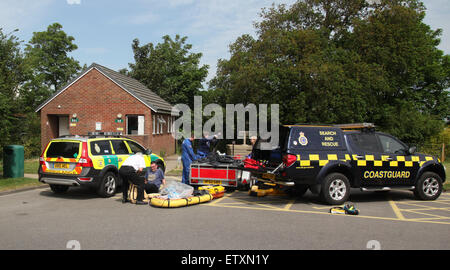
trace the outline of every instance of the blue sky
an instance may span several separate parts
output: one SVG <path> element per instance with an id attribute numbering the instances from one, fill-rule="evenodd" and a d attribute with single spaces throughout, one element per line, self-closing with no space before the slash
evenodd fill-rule
<path id="1" fill-rule="evenodd" d="M 188 36 L 188 43 L 193 44 L 193 52 L 203 52 L 202 63 L 210 65 L 210 70 L 207 80 L 211 79 L 215 74 L 217 60 L 221 58 L 229 59 L 228 45 L 235 41 L 237 37 L 245 33 L 255 35 L 253 23 L 259 19 L 258 14 L 263 7 L 270 7 L 272 3 L 278 4 L 283 3 L 290 5 L 296 0 L 138 0 L 118 1 L 114 0 L 0 0 L 0 27 L 6 33 L 18 28 L 15 35 L 26 42 L 30 40 L 33 32 L 44 31 L 48 25 L 57 22 L 63 25 L 63 30 L 68 34 L 74 37 L 79 49 L 71 54 L 76 59 L 82 64 L 89 65 L 93 62 L 115 69 L 128 68 L 128 63 L 134 62 L 131 45 L 133 39 L 138 38 L 142 45 L 151 42 L 155 44 L 162 41 L 161 37 L 168 34 L 173 37 L 176 33 L 182 36 Z M 440 47 L 446 54 L 450 54 L 450 7 L 447 0 L 423 0 L 428 10 L 425 20 L 433 29 L 440 28 L 444 30 Z"/>

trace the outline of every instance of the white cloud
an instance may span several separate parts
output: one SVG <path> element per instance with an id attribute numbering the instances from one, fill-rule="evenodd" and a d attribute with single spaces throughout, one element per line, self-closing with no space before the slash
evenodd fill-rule
<path id="1" fill-rule="evenodd" d="M 244 34 L 256 35 L 253 24 L 260 19 L 259 15 L 263 7 L 271 7 L 273 0 L 248 0 L 244 1 L 238 0 L 197 0 L 188 7 L 185 7 L 185 13 L 188 18 L 180 33 L 189 37 L 188 41 L 194 39 L 202 39 L 200 43 L 194 45 L 193 51 L 203 52 L 202 63 L 210 66 L 209 73 L 206 81 L 208 81 L 216 75 L 217 64 L 217 60 L 221 58 L 229 58 L 229 45 L 235 41 L 240 36 Z M 282 1 L 275 1 L 275 5 L 283 3 L 289 5 L 295 2 L 295 0 L 286 0 Z"/>
<path id="2" fill-rule="evenodd" d="M 110 52 L 110 50 L 106 48 L 102 47 L 85 47 L 87 48 L 80 47 L 80 50 L 86 53 L 87 54 L 95 54 L 93 55 L 101 54 L 105 54 Z"/>
<path id="3" fill-rule="evenodd" d="M 66 0 L 67 2 L 67 4 L 72 5 L 76 5 L 74 4 L 79 5 L 81 4 L 81 0 Z"/>
<path id="4" fill-rule="evenodd" d="M 443 53 L 450 54 L 450 22 L 448 19 L 450 12 L 450 7 L 447 0 L 429 0 L 424 3 L 427 9 L 426 14 L 424 21 L 425 23 L 430 25 L 433 30 L 437 29 L 439 28 L 444 30 L 441 37 L 441 44 L 437 47 L 445 52 Z"/>
<path id="5" fill-rule="evenodd" d="M 167 0 L 167 1 L 171 7 L 176 7 L 186 5 L 192 4 L 195 1 L 193 0 Z"/>
<path id="6" fill-rule="evenodd" d="M 38 1 L 18 0 L 0 0 L 0 28 L 6 31 L 10 31 L 17 28 L 21 31 L 25 28 L 32 26 L 38 22 L 47 15 L 48 9 L 55 0 L 42 0 Z"/>
<path id="7" fill-rule="evenodd" d="M 150 11 L 143 13 L 134 16 L 130 19 L 130 23 L 139 25 L 143 24 L 147 24 L 156 22 L 159 18 L 159 16 L 155 14 L 154 14 Z"/>

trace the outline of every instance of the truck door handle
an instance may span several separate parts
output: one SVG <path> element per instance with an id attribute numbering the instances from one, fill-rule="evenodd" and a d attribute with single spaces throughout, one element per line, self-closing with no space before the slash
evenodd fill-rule
<path id="1" fill-rule="evenodd" d="M 387 157 L 386 160 L 388 161 L 392 161 L 394 159 L 391 157 Z"/>
<path id="2" fill-rule="evenodd" d="M 363 159 L 366 157 L 359 155 L 357 155 L 356 158 L 359 159 Z"/>

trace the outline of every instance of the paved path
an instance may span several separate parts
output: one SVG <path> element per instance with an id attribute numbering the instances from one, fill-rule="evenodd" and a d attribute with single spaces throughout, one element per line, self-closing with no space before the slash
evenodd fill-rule
<path id="1" fill-rule="evenodd" d="M 166 163 L 166 172 L 169 172 L 177 167 L 182 168 L 181 159 L 181 157 L 177 155 L 171 155 L 173 156 L 169 156 L 163 159 Z"/>

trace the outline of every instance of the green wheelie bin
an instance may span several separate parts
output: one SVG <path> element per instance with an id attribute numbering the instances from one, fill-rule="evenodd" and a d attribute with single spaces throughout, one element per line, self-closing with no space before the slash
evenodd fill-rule
<path id="1" fill-rule="evenodd" d="M 7 145 L 9 146 L 4 146 L 3 151 L 3 178 L 15 178 L 24 177 L 24 147 L 20 145 Z"/>

